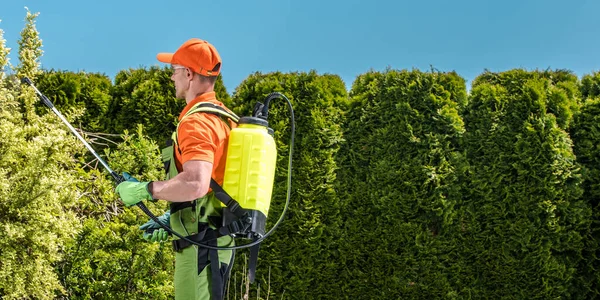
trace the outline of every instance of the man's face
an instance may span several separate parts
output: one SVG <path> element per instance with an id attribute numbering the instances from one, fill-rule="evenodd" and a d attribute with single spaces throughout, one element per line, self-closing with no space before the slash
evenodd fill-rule
<path id="1" fill-rule="evenodd" d="M 181 99 L 185 99 L 186 91 L 189 86 L 189 83 L 187 79 L 187 72 L 186 67 L 178 65 L 172 65 L 172 73 L 171 80 L 174 81 L 176 98 Z"/>

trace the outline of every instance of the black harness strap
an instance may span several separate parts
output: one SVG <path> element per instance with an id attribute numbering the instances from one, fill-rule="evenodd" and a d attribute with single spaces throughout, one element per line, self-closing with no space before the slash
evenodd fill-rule
<path id="1" fill-rule="evenodd" d="M 193 210 L 195 210 L 195 206 L 196 200 L 192 200 L 194 201 L 184 202 L 173 202 L 170 204 L 170 208 L 171 214 L 173 214 L 178 211 L 189 207 L 192 207 Z"/>
<path id="2" fill-rule="evenodd" d="M 211 178 L 210 187 L 213 191 L 217 199 L 227 206 L 230 212 L 234 214 L 236 217 L 240 218 L 247 214 L 247 211 L 240 206 L 239 202 L 232 198 L 215 180 Z"/>
<path id="3" fill-rule="evenodd" d="M 224 278 L 228 274 L 222 274 L 221 265 L 218 256 L 218 250 L 204 248 L 200 250 L 208 253 L 208 255 L 204 254 L 199 255 L 198 260 L 198 272 L 200 273 L 208 263 L 210 263 L 212 300 L 222 300 L 224 295 Z M 217 240 L 218 236 L 217 231 L 210 228 L 209 229 L 207 223 L 204 228 L 197 234 L 186 237 L 196 242 L 204 242 L 210 246 L 217 247 L 218 245 Z M 181 239 L 173 241 L 173 246 L 175 251 L 180 251 L 192 244 L 187 241 Z"/>
<path id="4" fill-rule="evenodd" d="M 218 250 L 208 249 L 210 260 L 210 264 L 212 292 L 212 299 L 217 300 L 223 299 L 223 294 L 224 284 L 223 277 L 221 273 L 221 265 L 218 256 Z M 213 238 L 210 238 L 208 244 L 211 246 L 216 247 L 218 246 L 215 231 L 210 229 L 208 236 Z"/>
<path id="5" fill-rule="evenodd" d="M 249 268 L 248 270 L 249 274 L 248 274 L 250 283 L 253 283 L 255 278 L 255 274 L 257 263 L 260 244 L 260 243 L 259 243 L 251 247 L 250 246 L 249 264 Z"/>
<path id="6" fill-rule="evenodd" d="M 208 226 L 208 224 L 204 223 L 198 223 L 199 229 L 197 234 L 187 236 L 186 238 L 192 241 L 199 243 L 208 241 L 208 237 L 207 232 L 212 231 Z M 173 250 L 178 252 L 192 245 L 189 241 L 182 239 L 172 240 Z"/>

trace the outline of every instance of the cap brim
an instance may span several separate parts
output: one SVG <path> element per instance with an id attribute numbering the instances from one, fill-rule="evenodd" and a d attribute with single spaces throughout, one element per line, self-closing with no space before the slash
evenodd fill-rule
<path id="1" fill-rule="evenodd" d="M 174 54 L 172 53 L 160 53 L 156 55 L 158 56 L 157 57 L 158 61 L 165 63 L 171 63 Z"/>

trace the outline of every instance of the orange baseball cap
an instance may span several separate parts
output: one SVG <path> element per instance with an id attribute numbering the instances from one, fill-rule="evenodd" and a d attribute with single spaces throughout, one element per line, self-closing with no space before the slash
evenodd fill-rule
<path id="1" fill-rule="evenodd" d="M 192 38 L 181 45 L 175 53 L 161 53 L 157 54 L 157 59 L 162 62 L 166 63 L 175 64 L 187 67 L 191 69 L 196 73 L 206 76 L 216 76 L 220 73 L 221 59 L 215 47 L 206 41 L 195 38 Z"/>

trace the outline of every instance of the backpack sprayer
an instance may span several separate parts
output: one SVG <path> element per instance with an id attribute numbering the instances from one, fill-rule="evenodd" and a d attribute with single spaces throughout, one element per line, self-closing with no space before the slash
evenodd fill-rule
<path id="1" fill-rule="evenodd" d="M 268 95 L 263 103 L 257 103 L 251 117 L 242 117 L 239 121 L 239 126 L 233 129 L 230 133 L 223 188 L 211 179 L 211 186 L 216 196 L 223 204 L 223 228 L 227 228 L 226 233 L 234 237 L 250 239 L 253 241 L 242 245 L 230 247 L 217 247 L 191 240 L 174 231 L 160 220 L 141 202 L 135 204 L 155 222 L 172 234 L 192 244 L 214 250 L 233 250 L 253 247 L 257 253 L 258 249 L 254 246 L 259 244 L 273 232 L 282 221 L 289 205 L 291 186 L 292 157 L 295 132 L 295 125 L 293 109 L 290 101 L 282 94 L 276 92 Z M 268 109 L 270 101 L 275 98 L 281 98 L 286 99 L 290 113 L 291 138 L 289 154 L 286 203 L 284 208 L 278 220 L 270 230 L 265 233 L 266 221 L 272 193 L 277 153 L 273 137 L 273 130 L 268 127 Z M 44 104 L 53 111 L 111 175 L 115 181 L 117 185 L 126 180 L 114 171 L 109 166 L 94 150 L 54 106 L 52 102 L 35 87 L 29 78 L 25 77 L 20 81 L 31 86 Z M 250 280 L 253 281 L 253 273 Z"/>

